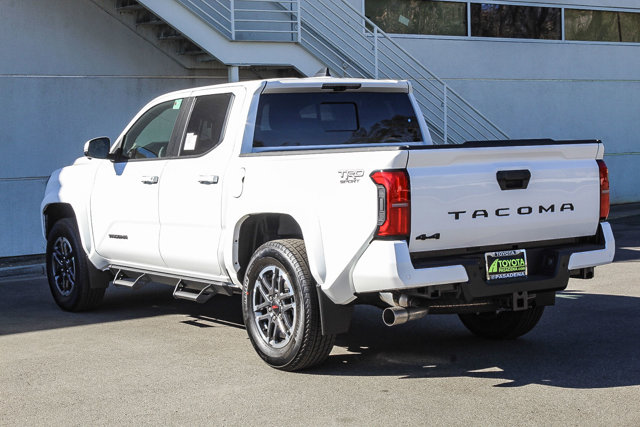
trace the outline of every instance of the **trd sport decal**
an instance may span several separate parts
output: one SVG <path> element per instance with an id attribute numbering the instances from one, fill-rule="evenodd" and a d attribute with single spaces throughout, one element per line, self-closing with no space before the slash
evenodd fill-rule
<path id="1" fill-rule="evenodd" d="M 340 176 L 340 184 L 351 183 L 355 183 L 359 182 L 364 175 L 364 170 L 357 169 L 359 170 L 339 170 L 338 173 Z"/>

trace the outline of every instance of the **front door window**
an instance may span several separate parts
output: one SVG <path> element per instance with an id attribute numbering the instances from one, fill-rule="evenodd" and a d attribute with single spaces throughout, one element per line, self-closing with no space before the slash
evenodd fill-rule
<path id="1" fill-rule="evenodd" d="M 166 157 L 170 140 L 180 109 L 182 103 L 181 99 L 162 103 L 153 107 L 141 116 L 125 135 L 123 143 L 122 157 L 126 159 L 150 159 Z"/>

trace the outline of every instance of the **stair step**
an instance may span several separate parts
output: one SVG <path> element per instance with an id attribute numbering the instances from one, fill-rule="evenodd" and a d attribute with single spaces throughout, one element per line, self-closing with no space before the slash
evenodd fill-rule
<path id="1" fill-rule="evenodd" d="M 203 55 L 202 57 L 198 57 L 197 60 L 198 62 L 202 63 L 217 62 L 218 60 L 214 57 L 210 55 Z"/>
<path id="2" fill-rule="evenodd" d="M 187 39 L 182 35 L 180 34 L 176 34 L 170 35 L 161 34 L 157 36 L 158 40 L 167 40 L 171 41 L 173 40 L 182 41 Z"/>
<path id="3" fill-rule="evenodd" d="M 120 12 L 134 12 L 145 9 L 143 5 L 137 4 L 137 5 L 116 6 L 116 10 Z"/>
<path id="4" fill-rule="evenodd" d="M 197 50 L 183 50 L 179 52 L 179 54 L 184 55 L 196 56 L 199 55 L 208 55 L 208 52 L 207 52 L 203 50 L 199 49 Z"/>
<path id="5" fill-rule="evenodd" d="M 137 27 L 138 26 L 155 26 L 164 25 L 166 24 L 163 20 L 159 19 L 150 19 L 148 20 L 141 20 L 136 22 Z"/>
<path id="6" fill-rule="evenodd" d="M 122 12 L 138 11 L 142 10 L 146 8 L 137 1 L 133 0 L 117 0 L 116 3 L 116 10 Z"/>

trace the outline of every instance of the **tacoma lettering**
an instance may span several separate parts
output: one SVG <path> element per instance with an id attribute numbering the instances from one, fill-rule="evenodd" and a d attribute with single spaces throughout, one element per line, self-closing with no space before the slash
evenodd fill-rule
<path id="1" fill-rule="evenodd" d="M 522 206 L 514 209 L 517 215 L 532 215 L 536 210 L 530 206 Z M 512 208 L 508 208 L 499 208 L 495 209 L 494 213 L 496 217 L 507 217 L 512 215 Z M 489 210 L 483 209 L 478 209 L 473 211 L 471 216 L 473 219 L 480 218 L 489 218 Z M 556 213 L 555 204 L 548 205 L 550 206 L 539 205 L 537 211 L 539 214 L 546 213 Z M 575 210 L 573 203 L 563 203 L 557 212 L 571 211 Z M 463 214 L 467 213 L 467 211 L 454 211 L 448 212 L 449 215 L 453 215 L 455 221 L 460 220 Z"/>

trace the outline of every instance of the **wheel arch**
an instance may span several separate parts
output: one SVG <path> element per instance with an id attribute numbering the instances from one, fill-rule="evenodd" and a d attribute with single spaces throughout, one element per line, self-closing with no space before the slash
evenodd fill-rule
<path id="1" fill-rule="evenodd" d="M 77 227 L 81 242 L 86 254 L 90 254 L 92 248 L 90 231 L 88 225 L 83 227 L 79 222 L 76 211 L 71 204 L 62 202 L 55 202 L 45 205 L 42 211 L 43 225 L 43 231 L 45 238 L 48 238 L 49 234 L 55 223 L 65 218 L 68 218 L 74 221 Z"/>
<path id="2" fill-rule="evenodd" d="M 43 225 L 44 233 L 45 237 L 48 237 L 50 232 L 53 227 L 55 223 L 64 218 L 70 218 L 77 222 L 77 220 L 74 209 L 70 204 L 66 203 L 52 203 L 45 206 L 42 213 L 43 215 Z"/>
<path id="3" fill-rule="evenodd" d="M 257 248 L 268 241 L 289 238 L 298 238 L 304 241 L 308 259 L 310 271 L 317 284 L 323 283 L 326 274 L 325 270 L 324 257 L 319 225 L 311 223 L 300 222 L 289 213 L 257 213 L 245 215 L 236 224 L 233 241 L 233 270 L 237 276 L 238 283 L 242 283 L 246 269 L 253 254 Z"/>

